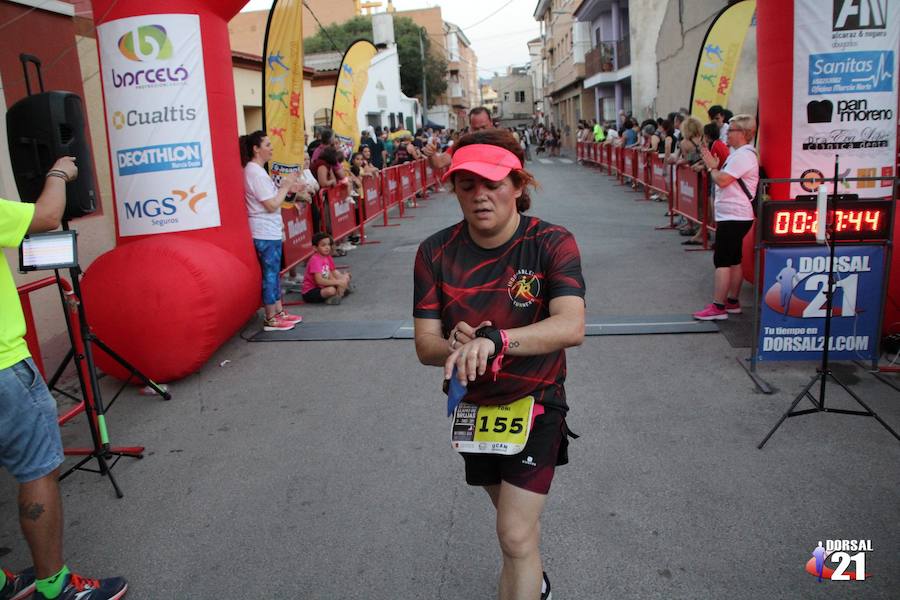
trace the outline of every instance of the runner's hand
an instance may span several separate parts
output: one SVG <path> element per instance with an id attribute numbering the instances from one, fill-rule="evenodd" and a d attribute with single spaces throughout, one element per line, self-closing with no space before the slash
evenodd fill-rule
<path id="1" fill-rule="evenodd" d="M 492 325 L 491 321 L 484 321 L 474 328 L 466 323 L 461 321 L 451 330 L 448 340 L 450 351 L 452 352 L 475 339 L 475 331 L 482 327 Z"/>
<path id="2" fill-rule="evenodd" d="M 457 368 L 457 377 L 460 383 L 465 386 L 469 382 L 473 381 L 479 376 L 483 375 L 487 370 L 488 359 L 494 351 L 494 343 L 486 338 L 476 338 L 450 354 L 444 365 L 444 379 L 450 379 L 454 366 Z"/>

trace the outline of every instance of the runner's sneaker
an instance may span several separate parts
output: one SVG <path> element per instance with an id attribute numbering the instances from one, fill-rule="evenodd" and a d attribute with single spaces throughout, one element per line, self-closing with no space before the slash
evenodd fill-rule
<path id="1" fill-rule="evenodd" d="M 303 318 L 302 316 L 289 313 L 283 311 L 277 315 L 275 315 L 285 321 L 291 322 L 296 324 L 302 322 Z"/>
<path id="2" fill-rule="evenodd" d="M 730 314 L 741 314 L 742 312 L 740 301 L 732 303 L 726 299 L 725 307 L 725 311 Z"/>
<path id="3" fill-rule="evenodd" d="M 541 595 L 540 600 L 552 600 L 552 595 L 550 583 L 545 571 L 543 573 L 543 578 Z"/>
<path id="4" fill-rule="evenodd" d="M 341 296 L 340 296 L 336 294 L 335 295 L 328 297 L 325 301 L 326 304 L 331 305 L 339 305 L 341 302 Z"/>
<path id="5" fill-rule="evenodd" d="M 6 577 L 6 583 L 0 591 L 0 600 L 22 600 L 30 596 L 34 590 L 34 568 L 30 567 L 17 574 L 11 572 L 4 569 Z"/>
<path id="6" fill-rule="evenodd" d="M 723 309 L 718 308 L 714 303 L 709 303 L 703 310 L 693 313 L 693 318 L 699 320 L 727 320 L 728 314 L 723 307 Z"/>
<path id="7" fill-rule="evenodd" d="M 118 577 L 99 580 L 84 578 L 74 573 L 69 573 L 61 593 L 56 600 L 117 600 L 123 597 L 127 590 L 127 582 L 122 578 Z M 33 596 L 34 600 L 47 600 L 44 595 L 36 591 Z"/>
<path id="8" fill-rule="evenodd" d="M 278 315 L 276 315 L 271 318 L 265 320 L 263 330 L 266 331 L 285 331 L 293 329 L 296 323 L 283 319 Z"/>

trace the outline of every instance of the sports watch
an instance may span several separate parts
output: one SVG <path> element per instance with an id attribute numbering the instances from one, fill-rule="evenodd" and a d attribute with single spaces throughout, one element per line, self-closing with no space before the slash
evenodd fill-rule
<path id="1" fill-rule="evenodd" d="M 494 344 L 494 350 L 489 359 L 494 357 L 503 350 L 503 339 L 499 329 L 491 326 L 483 326 L 475 331 L 475 337 L 478 337 L 488 339 Z"/>

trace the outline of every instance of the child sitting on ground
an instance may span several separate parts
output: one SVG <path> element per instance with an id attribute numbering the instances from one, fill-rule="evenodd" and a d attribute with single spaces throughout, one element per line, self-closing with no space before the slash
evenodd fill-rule
<path id="1" fill-rule="evenodd" d="M 315 303 L 340 304 L 342 297 L 352 290 L 350 283 L 351 277 L 349 272 L 338 271 L 331 256 L 334 242 L 333 237 L 325 232 L 318 232 L 313 236 L 312 241 L 315 252 L 310 258 L 307 263 L 302 290 L 302 296 L 305 303 Z"/>

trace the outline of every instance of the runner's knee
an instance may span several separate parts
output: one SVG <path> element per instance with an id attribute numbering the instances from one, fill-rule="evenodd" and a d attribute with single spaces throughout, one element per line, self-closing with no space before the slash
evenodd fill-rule
<path id="1" fill-rule="evenodd" d="M 538 532 L 537 527 L 498 518 L 497 529 L 498 538 L 503 555 L 508 558 L 519 559 L 527 557 L 538 550 Z"/>

